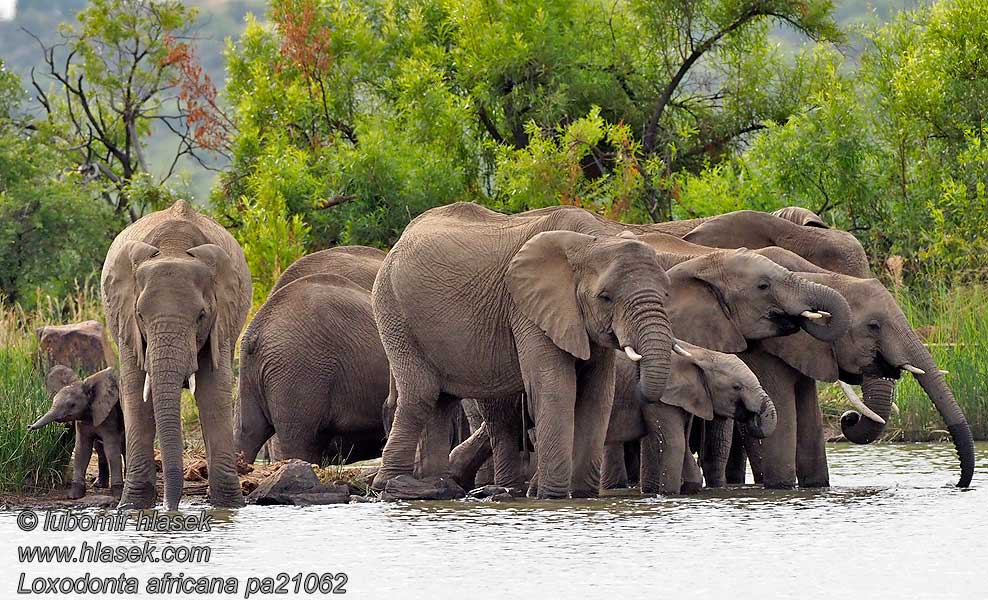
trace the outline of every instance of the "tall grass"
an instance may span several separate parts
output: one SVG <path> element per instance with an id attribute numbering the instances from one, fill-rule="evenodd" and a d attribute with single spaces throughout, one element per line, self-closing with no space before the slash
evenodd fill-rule
<path id="1" fill-rule="evenodd" d="M 976 439 L 988 439 L 988 287 L 981 285 L 940 285 L 919 291 L 898 288 L 897 298 L 903 310 L 920 333 L 939 367 L 949 372 L 946 379 L 973 430 Z M 891 425 L 898 430 L 902 439 L 913 440 L 925 440 L 946 429 L 937 411 L 914 378 L 905 375 L 897 387 L 898 415 L 894 415 Z"/>

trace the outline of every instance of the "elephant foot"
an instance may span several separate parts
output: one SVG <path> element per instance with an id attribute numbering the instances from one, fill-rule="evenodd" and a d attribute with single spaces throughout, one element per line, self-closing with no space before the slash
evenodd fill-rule
<path id="1" fill-rule="evenodd" d="M 92 487 L 96 489 L 104 489 L 109 487 L 109 478 L 95 478 L 92 483 Z"/>
<path id="2" fill-rule="evenodd" d="M 731 485 L 741 485 L 745 484 L 745 477 L 743 474 L 740 476 L 732 476 L 729 474 L 726 479 L 726 484 Z M 723 487 L 721 486 L 715 486 L 708 483 L 708 487 Z"/>
<path id="3" fill-rule="evenodd" d="M 570 496 L 568 488 L 549 488 L 540 484 L 535 493 L 535 497 L 539 499 L 564 499 Z M 529 495 L 532 495 L 532 489 L 529 490 Z"/>
<path id="4" fill-rule="evenodd" d="M 766 489 L 772 489 L 791 490 L 796 488 L 796 483 L 793 481 L 764 481 L 762 486 Z"/>
<path id="5" fill-rule="evenodd" d="M 111 487 L 111 495 L 116 498 L 120 499 L 123 493 L 124 486 L 122 484 L 118 484 Z"/>
<path id="6" fill-rule="evenodd" d="M 680 493 L 684 495 L 691 495 L 699 493 L 702 489 L 702 483 L 698 482 L 691 482 L 684 482 L 681 487 Z"/>
<path id="7" fill-rule="evenodd" d="M 84 481 L 72 481 L 67 496 L 68 499 L 79 499 L 84 497 L 86 492 L 86 486 Z"/>
<path id="8" fill-rule="evenodd" d="M 221 508 L 241 508 L 245 506 L 245 502 L 243 494 L 239 492 L 235 495 L 226 494 L 218 496 L 210 496 L 210 502 L 214 507 Z"/>
<path id="9" fill-rule="evenodd" d="M 597 498 L 599 495 L 599 491 L 596 489 L 585 489 L 581 490 L 574 490 L 571 494 L 571 498 Z"/>
<path id="10" fill-rule="evenodd" d="M 811 480 L 805 482 L 801 481 L 799 483 L 800 488 L 830 488 L 829 479 Z"/>
<path id="11" fill-rule="evenodd" d="M 149 482 L 137 483 L 132 483 L 128 481 L 124 486 L 118 507 L 122 509 L 143 509 L 154 508 L 156 501 L 156 491 L 153 483 Z"/>
<path id="12" fill-rule="evenodd" d="M 400 476 L 405 475 L 411 477 L 412 475 L 411 470 L 405 471 L 397 469 L 386 469 L 382 468 L 378 470 L 371 485 L 372 490 L 379 493 L 384 492 L 387 486 L 388 482 Z"/>

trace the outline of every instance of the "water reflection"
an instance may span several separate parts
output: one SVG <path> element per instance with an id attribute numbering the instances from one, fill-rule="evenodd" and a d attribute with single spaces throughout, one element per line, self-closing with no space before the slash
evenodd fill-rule
<path id="1" fill-rule="evenodd" d="M 801 598 L 854 596 L 917 598 L 987 597 L 983 566 L 988 558 L 988 525 L 985 521 L 986 494 L 979 488 L 965 493 L 952 487 L 957 472 L 957 458 L 950 445 L 830 446 L 832 488 L 821 490 L 765 490 L 752 486 L 706 491 L 690 498 L 642 497 L 624 490 L 596 500 L 549 501 L 396 503 L 297 508 L 256 506 L 237 511 L 215 511 L 215 526 L 210 533 L 161 535 L 126 532 L 98 537 L 105 543 L 131 543 L 148 536 L 160 542 L 207 544 L 214 548 L 210 563 L 185 567 L 185 573 L 221 576 L 344 571 L 349 575 L 348 592 L 355 597 L 513 597 L 527 592 L 553 598 L 611 595 L 626 597 L 673 598 L 685 596 L 748 598 Z M 0 514 L 0 533 L 6 544 L 82 542 L 86 535 L 26 533 L 17 530 L 12 512 Z M 988 446 L 979 443 L 975 485 L 988 478 Z M 127 572 L 161 573 L 161 567 L 139 565 Z M 120 567 L 105 567 L 108 574 L 118 573 Z M 69 564 L 65 571 L 87 571 Z M 32 567 L 37 576 L 47 571 Z"/>

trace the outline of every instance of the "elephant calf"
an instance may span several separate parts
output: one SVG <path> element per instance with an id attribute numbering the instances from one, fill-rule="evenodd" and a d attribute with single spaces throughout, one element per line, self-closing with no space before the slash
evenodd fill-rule
<path id="1" fill-rule="evenodd" d="M 55 365 L 46 376 L 46 387 L 53 398 L 51 409 L 28 428 L 37 430 L 53 422 L 65 423 L 74 422 L 76 431 L 75 439 L 73 476 L 68 497 L 72 499 L 83 498 L 86 488 L 86 471 L 95 448 L 98 456 L 99 470 L 96 487 L 107 487 L 108 478 L 113 495 L 119 497 L 123 489 L 122 458 L 125 440 L 123 415 L 120 405 L 117 376 L 112 368 L 102 370 L 81 381 L 71 369 L 62 365 Z"/>
<path id="2" fill-rule="evenodd" d="M 747 432 L 756 437 L 765 437 L 772 434 L 776 424 L 776 409 L 750 369 L 735 355 L 721 353 L 679 341 L 674 347 L 669 381 L 659 402 L 643 402 L 638 391 L 638 365 L 623 355 L 617 356 L 615 396 L 607 431 L 602 482 L 613 482 L 622 478 L 625 466 L 624 443 L 641 440 L 640 475 L 641 492 L 673 494 L 697 491 L 702 485 L 702 477 L 688 445 L 690 426 L 693 416 L 708 420 L 718 417 L 736 418 L 747 423 Z"/>
<path id="3" fill-rule="evenodd" d="M 253 462 L 261 446 L 276 432 L 283 458 L 299 458 L 314 463 L 329 459 L 360 460 L 379 456 L 384 440 L 382 405 L 388 395 L 389 367 L 371 310 L 370 291 L 342 276 L 325 273 L 317 273 L 301 277 L 277 289 L 259 310 L 248 327 L 242 342 L 240 378 L 240 401 L 236 429 L 239 449 L 247 462 Z"/>

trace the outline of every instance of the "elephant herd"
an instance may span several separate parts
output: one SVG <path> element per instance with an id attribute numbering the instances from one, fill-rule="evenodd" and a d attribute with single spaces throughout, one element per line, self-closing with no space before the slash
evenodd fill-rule
<path id="1" fill-rule="evenodd" d="M 865 252 L 851 234 L 829 228 L 811 212 L 791 207 L 775 214 L 741 211 L 709 218 L 650 225 L 619 224 L 577 207 L 560 206 L 507 216 L 467 202 L 431 209 L 412 221 L 389 253 L 366 247 L 340 247 L 309 254 L 288 267 L 242 334 L 239 358 L 239 405 L 234 402 L 234 348 L 250 309 L 251 280 L 243 252 L 229 232 L 181 200 L 169 209 L 148 215 L 121 232 L 108 251 L 101 282 L 106 321 L 120 349 L 119 392 L 126 429 L 127 470 L 120 505 L 141 508 L 155 504 L 153 440 L 159 438 L 166 509 L 175 510 L 183 489 L 179 397 L 183 386 L 196 396 L 206 449 L 211 502 L 233 507 L 243 504 L 236 468 L 238 454 L 251 463 L 275 433 L 280 458 L 355 460 L 382 456 L 372 487 L 382 491 L 398 476 L 447 477 L 472 486 L 477 465 L 491 457 L 493 484 L 541 498 L 584 497 L 637 480 L 643 492 L 678 493 L 743 481 L 747 462 L 764 487 L 828 486 L 829 478 L 816 380 L 861 384 L 864 396 L 841 419 L 842 432 L 851 442 L 868 443 L 879 437 L 892 408 L 895 381 L 904 369 L 915 376 L 945 421 L 961 460 L 960 487 L 970 485 L 974 461 L 971 431 L 940 371 L 888 291 L 871 276 Z M 474 431 L 456 447 L 458 417 L 466 408 Z"/>

